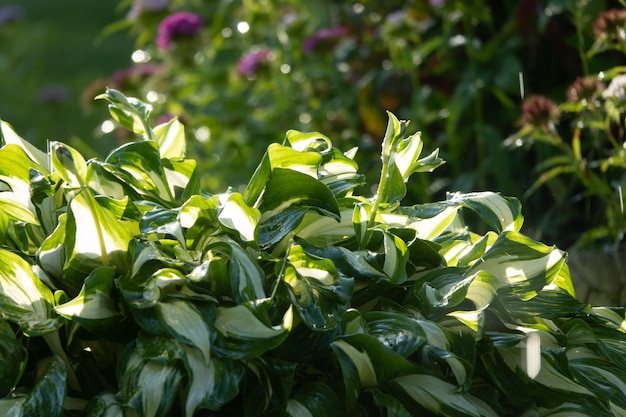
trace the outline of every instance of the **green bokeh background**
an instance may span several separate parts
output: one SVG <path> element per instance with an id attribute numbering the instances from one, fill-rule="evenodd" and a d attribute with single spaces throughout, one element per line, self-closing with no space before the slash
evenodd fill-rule
<path id="1" fill-rule="evenodd" d="M 101 123 L 106 112 L 106 103 L 98 102 L 86 106 L 81 103 L 81 95 L 96 80 L 109 77 L 116 70 L 129 66 L 134 41 L 123 31 L 104 36 L 102 29 L 124 17 L 125 10 L 120 8 L 118 0 L 81 1 L 77 0 L 57 0 L 53 1 L 31 0 L 0 1 L 0 8 L 6 6 L 17 6 L 23 8 L 23 15 L 19 20 L 0 24 L 0 117 L 11 124 L 20 135 L 41 147 L 45 146 L 47 140 L 59 140 L 76 146 L 87 156 L 94 156 L 114 147 L 113 138 L 106 135 L 97 138 L 93 131 Z M 59 102 L 42 100 L 41 95 L 49 87 L 67 89 L 67 97 Z"/>

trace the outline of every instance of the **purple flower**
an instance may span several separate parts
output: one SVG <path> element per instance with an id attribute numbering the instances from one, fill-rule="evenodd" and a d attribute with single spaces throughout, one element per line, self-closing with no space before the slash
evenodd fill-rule
<path id="1" fill-rule="evenodd" d="M 346 36 L 349 32 L 347 27 L 342 25 L 322 29 L 306 39 L 303 46 L 303 50 L 308 53 L 311 52 L 317 48 L 318 44 L 323 43 L 331 42 L 339 38 Z"/>
<path id="2" fill-rule="evenodd" d="M 272 52 L 268 49 L 263 49 L 258 51 L 252 52 L 245 55 L 238 61 L 237 66 L 239 73 L 245 76 L 252 76 L 258 69 L 261 64 L 266 62 L 270 59 Z"/>
<path id="3" fill-rule="evenodd" d="M 160 49 L 165 50 L 169 49 L 172 43 L 178 39 L 188 37 L 193 37 L 197 35 L 203 26 L 203 21 L 197 14 L 189 12 L 177 12 L 166 17 L 159 25 L 156 42 L 157 45 Z"/>
<path id="4" fill-rule="evenodd" d="M 148 63 L 144 64 L 133 65 L 132 67 L 115 71 L 112 76 L 114 84 L 120 89 L 125 89 L 127 85 L 144 80 L 144 79 L 154 75 L 157 75 L 163 71 L 163 66 L 159 64 L 153 64 Z"/>
<path id="5" fill-rule="evenodd" d="M 143 14 L 147 12 L 154 12 L 158 11 L 163 10 L 168 6 L 170 0 L 135 0 L 127 16 L 131 20 L 135 20 Z"/>
<path id="6" fill-rule="evenodd" d="M 0 7 L 0 25 L 3 24 L 12 22 L 18 20 L 22 18 L 24 14 L 24 10 L 21 6 L 13 5 L 7 5 L 9 6 Z"/>
<path id="7" fill-rule="evenodd" d="M 446 5 L 446 0 L 429 0 L 429 3 L 431 7 L 436 8 L 442 7 Z"/>
<path id="8" fill-rule="evenodd" d="M 63 85 L 57 84 L 48 84 L 41 89 L 38 94 L 38 101 L 41 103 L 61 103 L 67 101 L 69 97 L 69 91 L 67 87 Z"/>

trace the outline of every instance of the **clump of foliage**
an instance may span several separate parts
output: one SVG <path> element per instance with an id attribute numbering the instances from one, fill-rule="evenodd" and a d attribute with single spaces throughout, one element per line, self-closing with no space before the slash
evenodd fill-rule
<path id="1" fill-rule="evenodd" d="M 213 195 L 201 193 L 196 161 L 186 158 L 183 126 L 175 119 L 152 128 L 149 105 L 112 89 L 99 97 L 108 101 L 112 116 L 141 139 L 113 150 L 104 161 L 86 160 L 73 147 L 54 141 L 46 154 L 24 141 L 3 121 L 2 126 L 0 216 L 0 414 L 10 416 L 190 416 L 231 415 L 251 416 L 392 415 L 484 416 L 519 415 L 617 416 L 626 413 L 625 309 L 590 306 L 576 300 L 563 251 L 532 240 L 520 232 L 522 221 L 520 202 L 491 192 L 450 194 L 445 201 L 403 206 L 407 180 L 413 173 L 431 171 L 442 163 L 436 151 L 420 159 L 423 143 L 419 133 L 405 137 L 406 123 L 390 114 L 382 145 L 380 180 L 373 196 L 356 194 L 364 179 L 354 160 L 355 150 L 340 152 L 324 134 L 289 131 L 283 143 L 270 145 L 242 194 L 232 189 Z M 467 228 L 463 214 L 470 209 L 490 230 L 482 235 Z"/>
<path id="2" fill-rule="evenodd" d="M 545 229 L 544 238 L 558 238 L 561 243 L 571 248 L 623 250 L 626 227 L 626 217 L 624 213 L 624 200 L 626 184 L 626 151 L 624 146 L 626 131 L 624 126 L 626 73 L 624 66 L 614 64 L 623 60 L 626 49 L 626 8 L 607 10 L 599 14 L 593 25 L 595 41 L 591 47 L 581 58 L 584 64 L 593 57 L 607 56 L 613 59 L 613 66 L 605 66 L 600 70 L 577 77 L 564 90 L 561 98 L 554 100 L 544 95 L 532 95 L 525 100 L 519 130 L 505 142 L 511 147 L 524 147 L 533 151 L 536 180 L 526 192 L 526 198 L 534 193 L 551 202 L 538 225 L 538 229 Z"/>

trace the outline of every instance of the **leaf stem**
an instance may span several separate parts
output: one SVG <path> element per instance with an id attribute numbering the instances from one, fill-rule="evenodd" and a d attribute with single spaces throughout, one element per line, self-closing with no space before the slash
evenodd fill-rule
<path id="1" fill-rule="evenodd" d="M 67 383 L 69 388 L 76 391 L 80 391 L 80 385 L 78 381 L 77 377 L 67 355 L 62 347 L 59 335 L 58 330 L 48 333 L 44 334 L 43 337 L 53 353 L 61 358 L 65 364 L 67 369 Z"/>

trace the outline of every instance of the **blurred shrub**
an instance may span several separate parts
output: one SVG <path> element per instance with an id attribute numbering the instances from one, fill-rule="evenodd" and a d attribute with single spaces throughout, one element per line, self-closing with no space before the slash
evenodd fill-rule
<path id="1" fill-rule="evenodd" d="M 347 145 L 358 146 L 364 161 L 371 161 L 370 153 L 377 148 L 385 127 L 385 109 L 413 120 L 412 128 L 422 130 L 433 147 L 440 146 L 448 163 L 439 180 L 431 184 L 419 179 L 410 191 L 413 199 L 426 201 L 447 187 L 464 191 L 489 188 L 520 196 L 533 180 L 522 154 L 512 154 L 502 147 L 503 138 L 509 135 L 518 116 L 524 91 L 549 94 L 560 91 L 582 71 L 581 50 L 592 44 L 592 21 L 608 2 L 527 0 L 518 2 L 421 0 L 377 2 L 289 1 L 143 1 L 127 2 L 129 17 L 114 28 L 128 28 L 137 40 L 135 67 L 158 64 L 161 70 L 152 74 L 123 80 L 114 87 L 145 98 L 155 104 L 159 113 L 178 115 L 196 134 L 196 151 L 204 161 L 208 173 L 220 161 L 238 166 L 230 175 L 234 184 L 246 177 L 248 164 L 271 141 L 281 140 L 288 127 L 323 130 Z M 179 12 L 194 13 L 202 24 L 192 35 L 173 36 L 164 48 L 158 44 L 169 17 Z M 204 184 L 213 192 L 223 185 L 208 174 Z"/>

